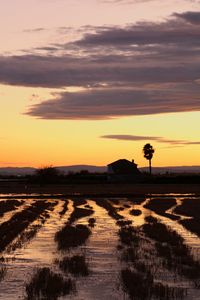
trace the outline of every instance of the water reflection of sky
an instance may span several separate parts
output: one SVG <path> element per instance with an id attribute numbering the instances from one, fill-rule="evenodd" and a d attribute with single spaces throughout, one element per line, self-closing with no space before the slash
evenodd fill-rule
<path id="1" fill-rule="evenodd" d="M 119 227 L 116 225 L 116 221 L 109 217 L 107 211 L 98 205 L 91 199 L 86 201 L 94 210 L 94 215 L 79 220 L 78 224 L 88 224 L 88 218 L 93 217 L 97 220 L 91 235 L 85 246 L 72 250 L 68 255 L 84 253 L 88 262 L 91 273 L 87 278 L 78 278 L 77 283 L 77 294 L 59 299 L 73 299 L 78 300 L 85 299 L 90 300 L 97 299 L 127 299 L 120 287 L 119 282 L 119 273 L 121 269 L 117 247 L 119 243 L 118 234 Z M 54 239 L 55 233 L 64 225 L 73 209 L 73 204 L 71 200 L 69 201 L 68 210 L 65 215 L 61 217 L 59 213 L 63 209 L 64 201 L 60 200 L 52 213 L 50 211 L 50 217 L 44 224 L 33 239 L 22 248 L 18 248 L 13 252 L 3 254 L 6 261 L 7 273 L 6 277 L 0 284 L 0 300 L 24 299 L 25 287 L 25 283 L 29 281 L 35 269 L 39 267 L 49 266 L 55 270 L 60 272 L 55 264 L 55 259 L 67 254 L 59 253 Z M 183 236 L 186 242 L 191 248 L 196 259 L 200 259 L 200 240 L 196 235 L 191 233 L 176 221 L 158 215 L 142 206 L 148 202 L 151 197 L 147 197 L 143 203 L 139 204 L 132 204 L 134 199 L 119 198 L 119 203 L 115 204 L 111 201 L 112 205 L 116 208 L 120 208 L 117 212 L 126 219 L 133 221 L 133 226 L 142 226 L 145 221 L 145 216 L 150 215 L 157 216 L 160 220 Z M 183 198 L 176 194 L 169 194 L 165 197 L 171 197 L 176 198 L 178 204 L 187 196 L 192 197 L 185 194 Z M 139 209 L 142 213 L 138 216 L 134 216 L 130 215 L 130 209 Z M 15 213 L 12 211 L 4 214 L 1 222 L 9 219 Z M 18 211 L 31 204 L 34 199 L 26 199 L 24 205 L 18 208 Z M 144 244 L 144 248 L 150 251 L 148 244 Z M 168 212 L 173 213 L 172 208 Z M 187 300 L 196 299 L 191 296 L 191 298 Z M 161 197 L 161 195 L 153 195 L 157 196 Z"/>

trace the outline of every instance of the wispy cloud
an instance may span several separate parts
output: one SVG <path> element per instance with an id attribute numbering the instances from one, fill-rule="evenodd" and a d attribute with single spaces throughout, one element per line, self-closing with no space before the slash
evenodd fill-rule
<path id="1" fill-rule="evenodd" d="M 129 141 L 136 141 L 134 142 L 141 141 L 147 141 L 145 142 L 151 141 L 161 143 L 169 144 L 173 146 L 193 145 L 200 145 L 200 141 L 196 141 L 180 140 L 167 139 L 163 137 L 147 136 L 128 135 L 103 135 L 105 136 L 101 136 L 101 138 L 111 139 Z"/>
<path id="2" fill-rule="evenodd" d="M 41 27 L 38 28 L 26 29 L 22 32 L 29 33 L 36 33 L 45 31 L 48 29 Z"/>

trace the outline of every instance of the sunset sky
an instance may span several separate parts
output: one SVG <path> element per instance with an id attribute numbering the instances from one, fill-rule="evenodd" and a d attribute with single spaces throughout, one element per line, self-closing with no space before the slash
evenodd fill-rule
<path id="1" fill-rule="evenodd" d="M 150 142 L 156 150 L 153 160 L 153 166 L 163 166 L 200 165 L 200 0 L 154 0 L 5 0 L 1 0 L 0 19 L 0 99 L 1 151 L 0 166 L 31 166 L 38 167 L 48 165 L 57 166 L 79 164 L 105 165 L 120 158 L 133 159 L 140 167 L 148 165 L 142 153 L 143 144 Z"/>

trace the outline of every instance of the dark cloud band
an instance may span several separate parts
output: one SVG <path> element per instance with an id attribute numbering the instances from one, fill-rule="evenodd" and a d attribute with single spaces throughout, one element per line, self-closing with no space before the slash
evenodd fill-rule
<path id="1" fill-rule="evenodd" d="M 136 91 L 131 89 L 127 90 L 119 89 L 98 89 L 74 93 L 61 93 L 57 98 L 37 104 L 31 107 L 27 113 L 28 115 L 35 116 L 39 118 L 50 119 L 109 119 L 127 116 L 138 115 L 143 115 L 165 113 L 175 112 L 194 111 L 200 110 L 200 100 L 194 95 L 184 95 L 167 91 L 163 92 L 154 90 L 150 91 Z"/>
<path id="2" fill-rule="evenodd" d="M 127 141 L 136 141 L 134 142 L 141 141 L 146 141 L 146 142 L 150 141 L 154 141 L 154 142 L 170 144 L 175 146 L 192 145 L 200 145 L 200 142 L 198 141 L 179 140 L 177 140 L 167 139 L 162 137 L 146 136 L 127 135 L 103 135 L 105 136 L 101 136 L 101 138 L 111 139 Z"/>

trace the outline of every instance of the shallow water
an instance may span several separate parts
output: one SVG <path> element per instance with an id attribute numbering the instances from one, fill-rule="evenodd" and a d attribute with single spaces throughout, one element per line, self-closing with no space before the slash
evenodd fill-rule
<path id="1" fill-rule="evenodd" d="M 81 247 L 84 249 L 91 273 L 88 277 L 84 278 L 77 279 L 77 288 L 78 292 L 77 295 L 73 295 L 69 298 L 78 300 L 85 299 L 91 300 L 96 299 L 117 299 L 125 299 L 124 294 L 120 288 L 119 283 L 119 279 L 120 265 L 117 256 L 118 235 L 117 234 L 118 229 L 116 225 L 114 220 L 108 216 L 107 212 L 102 208 L 96 205 L 94 201 L 88 200 L 88 204 L 93 207 L 95 213 L 91 217 L 95 218 L 96 220 L 95 226 L 92 230 L 92 234 L 87 243 L 85 247 Z M 87 219 L 90 218 L 80 219 L 77 223 L 80 224 L 87 224 Z"/>
<path id="2" fill-rule="evenodd" d="M 38 267 L 49 267 L 56 272 L 61 272 L 55 262 L 55 260 L 64 256 L 83 253 L 89 266 L 90 272 L 89 277 L 81 277 L 75 278 L 77 293 L 67 296 L 58 298 L 61 299 L 89 300 L 100 299 L 117 299 L 128 299 L 128 297 L 122 290 L 119 277 L 120 271 L 124 265 L 119 261 L 119 251 L 116 250 L 119 243 L 118 232 L 119 228 L 116 224 L 116 220 L 112 219 L 104 208 L 99 207 L 93 200 L 87 200 L 87 204 L 93 207 L 95 213 L 89 217 L 83 218 L 77 221 L 78 224 L 87 224 L 90 217 L 95 218 L 96 222 L 91 235 L 85 245 L 64 253 L 58 252 L 56 243 L 54 241 L 55 233 L 64 225 L 73 210 L 73 203 L 70 199 L 68 206 L 68 211 L 62 216 L 60 215 L 65 201 L 59 199 L 50 199 L 47 201 L 54 201 L 59 200 L 53 211 L 50 212 L 50 216 L 43 225 L 39 219 L 29 226 L 36 224 L 41 224 L 41 227 L 33 238 L 28 242 L 24 244 L 22 248 L 18 248 L 14 251 L 5 251 L 1 254 L 4 258 L 6 262 L 0 264 L 5 265 L 7 270 L 6 276 L 0 283 L 0 300 L 24 299 L 25 295 L 25 285 L 31 278 L 33 274 Z M 148 198 L 140 205 L 132 203 L 128 198 L 119 199 L 119 204 L 112 204 L 115 208 L 124 207 L 123 211 L 119 209 L 118 213 L 127 219 L 133 221 L 133 225 L 139 227 L 143 225 L 145 221 L 145 216 L 150 215 L 155 216 L 182 235 L 197 260 L 200 260 L 200 239 L 195 235 L 190 232 L 177 222 L 156 214 L 148 209 L 142 207 L 150 199 Z M 174 278 L 170 273 L 159 270 L 157 278 L 176 286 L 183 286 L 188 288 L 188 296 L 183 299 L 200 299 L 200 290 L 195 290 L 188 281 L 179 278 L 177 282 L 173 282 Z M 130 215 L 130 209 L 141 209 L 142 214 L 139 216 L 134 216 Z M 0 219 L 0 224 L 10 218 L 15 213 L 11 212 L 6 214 Z M 34 199 L 27 199 L 24 204 L 15 211 L 21 210 L 26 206 L 31 204 Z M 150 247 L 145 241 L 140 253 L 149 252 Z M 182 198 L 178 195 L 169 195 L 170 196 L 177 199 L 178 204 Z M 173 213 L 171 208 L 170 213 Z"/>

